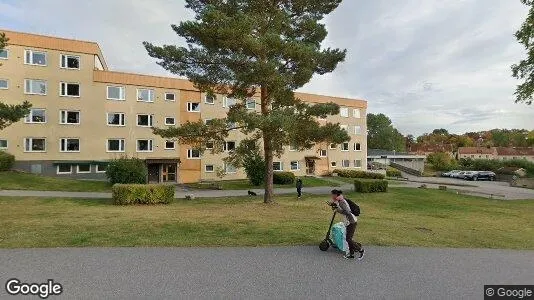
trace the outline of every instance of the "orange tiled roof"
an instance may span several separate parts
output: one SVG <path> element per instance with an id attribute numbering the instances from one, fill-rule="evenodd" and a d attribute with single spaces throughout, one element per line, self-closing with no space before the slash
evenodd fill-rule
<path id="1" fill-rule="evenodd" d="M 497 152 L 499 156 L 534 156 L 534 148 L 515 148 L 497 147 Z"/>
<path id="2" fill-rule="evenodd" d="M 496 153 L 495 149 L 494 148 L 480 147 L 460 147 L 458 150 L 458 154 L 462 155 L 483 154 L 490 154 L 495 155 Z"/>

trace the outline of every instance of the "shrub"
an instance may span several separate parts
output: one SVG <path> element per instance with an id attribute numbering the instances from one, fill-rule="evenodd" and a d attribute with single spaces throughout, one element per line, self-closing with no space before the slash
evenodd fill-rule
<path id="1" fill-rule="evenodd" d="M 9 153 L 2 151 L 0 151 L 0 171 L 7 171 L 11 170 L 15 162 L 15 156 Z"/>
<path id="2" fill-rule="evenodd" d="M 123 184 L 115 184 L 112 188 L 112 198 L 113 204 L 118 205 L 147 204 L 169 204 L 174 199 L 175 189 L 174 185 L 163 185 Z"/>
<path id="3" fill-rule="evenodd" d="M 459 166 L 458 165 L 457 161 L 448 154 L 443 152 L 437 152 L 439 153 L 435 153 L 429 154 L 427 159 L 428 161 L 436 171 L 449 171 L 457 168 Z"/>
<path id="4" fill-rule="evenodd" d="M 244 158 L 243 162 L 243 166 L 245 170 L 248 179 L 250 183 L 254 186 L 259 186 L 263 184 L 265 180 L 265 163 L 262 157 L 258 155 L 248 157 Z"/>
<path id="5" fill-rule="evenodd" d="M 337 169 L 332 172 L 339 174 L 338 175 L 338 176 L 348 178 L 353 178 L 372 179 L 383 179 L 386 177 L 382 174 L 355 170 L 349 170 Z"/>
<path id="6" fill-rule="evenodd" d="M 388 182 L 385 180 L 374 180 L 358 179 L 354 181 L 355 191 L 361 193 L 376 193 L 387 192 L 388 186 Z"/>
<path id="7" fill-rule="evenodd" d="M 402 172 L 394 168 L 388 168 L 386 172 L 386 176 L 389 177 L 393 177 L 398 178 L 402 177 Z"/>
<path id="8" fill-rule="evenodd" d="M 116 160 L 112 160 L 107 167 L 106 174 L 111 184 L 145 184 L 147 179 L 148 171 L 145 162 L 139 159 L 135 158 L 128 158 L 124 157 Z"/>
<path id="9" fill-rule="evenodd" d="M 276 184 L 284 185 L 293 184 L 295 181 L 295 176 L 293 173 L 289 172 L 274 172 L 273 175 L 273 183 Z"/>

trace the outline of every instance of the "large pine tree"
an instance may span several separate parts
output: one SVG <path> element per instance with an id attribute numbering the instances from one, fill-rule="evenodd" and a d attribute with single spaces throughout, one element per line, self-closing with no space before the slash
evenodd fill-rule
<path id="1" fill-rule="evenodd" d="M 333 103 L 310 105 L 295 97 L 294 91 L 309 82 L 314 74 L 325 74 L 333 71 L 345 57 L 347 51 L 338 49 L 322 49 L 321 44 L 328 34 L 322 19 L 338 7 L 342 0 L 186 0 L 186 7 L 194 11 L 196 19 L 172 25 L 172 29 L 188 43 L 187 48 L 172 45 L 156 46 L 148 42 L 144 43 L 149 55 L 159 60 L 158 64 L 173 73 L 189 78 L 200 90 L 209 94 L 219 93 L 242 100 L 230 109 L 226 119 L 214 120 L 206 125 L 202 121 L 186 123 L 177 128 L 165 129 L 155 129 L 155 133 L 167 138 L 175 138 L 183 143 L 200 147 L 208 140 L 222 143 L 230 130 L 239 130 L 251 138 L 262 142 L 265 161 L 265 189 L 264 202 L 273 202 L 273 156 L 283 154 L 284 145 L 294 145 L 301 150 L 312 148 L 316 143 L 325 142 L 340 143 L 350 140 L 349 135 L 336 124 L 328 123 L 321 126 L 316 117 L 339 114 L 339 106 Z M 255 96 L 259 97 L 260 112 L 246 110 L 246 101 Z M 227 128 L 227 122 L 238 123 L 237 127 Z"/>
<path id="2" fill-rule="evenodd" d="M 512 76 L 524 82 L 518 85 L 515 94 L 516 98 L 516 102 L 523 102 L 530 105 L 533 101 L 534 91 L 534 0 L 521 0 L 521 2 L 529 7 L 528 15 L 521 27 L 515 34 L 515 36 L 519 43 L 523 45 L 527 51 L 527 58 L 520 61 L 519 63 L 512 66 Z"/>

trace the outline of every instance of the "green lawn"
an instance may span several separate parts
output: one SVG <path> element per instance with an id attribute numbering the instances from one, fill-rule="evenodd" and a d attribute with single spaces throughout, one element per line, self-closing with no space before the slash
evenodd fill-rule
<path id="1" fill-rule="evenodd" d="M 108 200 L 18 198 L 0 198 L 0 248 L 43 247 L 128 246 L 249 246 L 272 245 L 317 245 L 326 232 L 331 212 L 324 202 L 329 196 L 306 196 L 299 202 L 292 196 L 277 197 L 277 204 L 267 206 L 261 202 L 261 197 L 252 197 L 213 199 L 180 200 L 166 206 L 113 206 Z M 348 196 L 360 204 L 362 210 L 356 238 L 365 245 L 400 246 L 534 249 L 534 201 L 501 201 L 454 194 L 446 191 L 393 188 L 388 194 L 349 194 Z"/>
<path id="2" fill-rule="evenodd" d="M 222 180 L 222 181 L 199 183 L 186 184 L 189 187 L 199 189 L 214 189 L 214 186 L 218 186 L 225 190 L 243 190 L 263 188 L 262 186 L 258 187 L 251 185 L 248 180 Z M 302 179 L 304 188 L 305 187 L 330 186 L 335 187 L 339 186 L 339 184 L 332 182 L 328 180 L 314 177 L 304 176 L 306 177 L 299 177 Z M 295 187 L 295 184 L 288 185 L 275 185 L 276 188 L 290 188 Z"/>
<path id="3" fill-rule="evenodd" d="M 358 178 L 354 178 L 336 177 L 332 177 L 332 180 L 339 181 L 349 184 L 354 184 L 354 181 Z M 405 185 L 406 183 L 405 181 L 401 180 L 388 180 L 390 185 Z"/>
<path id="4" fill-rule="evenodd" d="M 52 191 L 90 192 L 109 192 L 111 188 L 110 184 L 106 182 L 98 181 L 77 180 L 64 178 L 48 177 L 26 173 L 14 172 L 0 172 L 0 189 L 11 190 L 29 190 Z"/>

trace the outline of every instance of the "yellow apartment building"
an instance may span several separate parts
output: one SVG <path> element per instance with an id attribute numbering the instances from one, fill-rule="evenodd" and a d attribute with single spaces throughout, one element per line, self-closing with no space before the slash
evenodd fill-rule
<path id="1" fill-rule="evenodd" d="M 209 150 L 201 154 L 189 146 L 166 140 L 153 134 L 151 128 L 176 126 L 185 122 L 225 117 L 228 109 L 236 100 L 220 95 L 211 98 L 194 88 L 192 83 L 184 79 L 115 72 L 108 69 L 105 59 L 97 43 L 2 30 L 10 40 L 7 48 L 0 52 L 0 102 L 16 105 L 26 100 L 33 104 L 32 112 L 25 118 L 0 132 L 0 149 L 16 156 L 16 169 L 51 176 L 65 176 L 89 179 L 104 179 L 106 166 L 109 161 L 122 156 L 137 157 L 145 161 L 149 170 L 149 182 L 187 183 L 217 179 L 217 170 L 222 169 L 226 174 L 225 179 L 240 179 L 246 177 L 244 171 L 224 164 L 222 160 L 228 153 L 212 154 Z M 275 171 L 293 171 L 296 176 L 317 175 L 339 168 L 365 169 L 367 153 L 366 132 L 366 120 L 367 102 L 359 99 L 349 99 L 299 93 L 298 97 L 306 102 L 313 103 L 335 102 L 341 106 L 340 115 L 327 117 L 328 121 L 338 123 L 350 133 L 351 142 L 340 145 L 317 145 L 313 149 L 302 152 L 294 151 L 288 146 L 283 156 L 274 162 Z M 232 151 L 245 136 L 238 132 L 230 132 L 224 151 Z M 247 105 L 250 110 L 259 110 L 254 101 L 250 101 Z"/>

